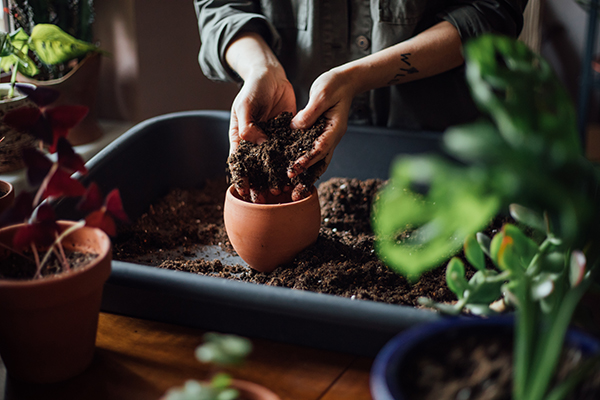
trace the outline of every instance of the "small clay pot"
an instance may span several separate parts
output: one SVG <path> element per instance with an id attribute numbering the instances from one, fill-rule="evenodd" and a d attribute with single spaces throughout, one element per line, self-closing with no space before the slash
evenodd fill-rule
<path id="1" fill-rule="evenodd" d="M 234 187 L 230 186 L 226 194 L 224 209 L 224 223 L 230 241 L 237 253 L 252 268 L 262 272 L 270 272 L 280 265 L 292 261 L 296 255 L 317 240 L 321 221 L 319 200 L 316 188 L 312 186 L 310 196 L 304 199 L 292 202 L 289 193 L 285 193 L 278 197 L 269 198 L 269 204 L 256 204 L 243 200 L 237 193 Z"/>
<path id="2" fill-rule="evenodd" d="M 0 214 L 10 207 L 13 203 L 15 195 L 13 185 L 8 182 L 0 180 Z"/>
<path id="3" fill-rule="evenodd" d="M 97 329 L 103 286 L 111 272 L 111 243 L 109 237 L 99 229 L 84 227 L 67 236 L 63 242 L 64 249 L 95 253 L 99 255 L 87 265 L 72 271 L 33 280 L 0 279 L 0 353 L 9 376 L 20 381 L 39 383 L 49 383 L 63 381 L 80 373 L 86 369 L 93 359 Z M 0 229 L 0 243 L 10 246 L 19 225 L 13 225 Z M 59 221 L 60 230 L 64 230 L 73 223 L 69 221 Z M 0 263 L 9 251 L 0 247 Z"/>

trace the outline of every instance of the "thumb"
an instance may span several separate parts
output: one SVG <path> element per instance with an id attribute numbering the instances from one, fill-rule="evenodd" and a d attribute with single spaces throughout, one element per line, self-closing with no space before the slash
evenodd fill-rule
<path id="1" fill-rule="evenodd" d="M 292 129 L 308 129 L 314 125 L 317 120 L 328 108 L 324 102 L 319 102 L 315 101 L 313 97 L 311 97 L 306 107 L 297 113 L 292 120 L 290 125 Z"/>

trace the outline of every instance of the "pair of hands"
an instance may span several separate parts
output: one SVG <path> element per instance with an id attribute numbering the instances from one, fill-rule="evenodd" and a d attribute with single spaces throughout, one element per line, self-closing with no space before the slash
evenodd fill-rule
<path id="1" fill-rule="evenodd" d="M 323 74 L 316 79 L 311 87 L 309 101 L 306 107 L 295 115 L 291 123 L 292 129 L 309 129 L 322 114 L 327 119 L 327 126 L 315 143 L 313 149 L 298 159 L 288 171 L 290 180 L 324 158 L 326 167 L 329 163 L 335 148 L 346 131 L 349 113 L 354 93 L 350 82 L 334 69 Z M 234 152 L 242 139 L 258 144 L 265 142 L 266 136 L 255 122 L 268 120 L 285 111 L 296 114 L 296 103 L 294 91 L 282 68 L 265 68 L 246 77 L 242 88 L 236 97 L 232 106 L 229 135 L 230 139 L 230 154 Z M 264 203 L 265 193 L 254 193 L 246 179 L 241 179 L 242 183 L 236 187 L 239 195 L 258 203 Z M 280 194 L 280 189 L 269 189 L 274 196 Z M 294 190 L 288 187 L 283 190 Z"/>

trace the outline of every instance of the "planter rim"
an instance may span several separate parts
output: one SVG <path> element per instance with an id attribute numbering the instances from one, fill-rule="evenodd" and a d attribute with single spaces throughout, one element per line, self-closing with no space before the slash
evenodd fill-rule
<path id="1" fill-rule="evenodd" d="M 0 289 L 36 287 L 42 287 L 54 284 L 59 281 L 72 278 L 82 274 L 95 266 L 93 262 L 75 270 L 67 271 L 50 276 L 46 276 L 39 279 L 4 279 L 0 278 Z M 92 230 L 97 232 L 100 238 L 101 253 L 97 256 L 99 257 L 111 251 L 111 242 L 109 237 L 100 229 L 85 226 L 79 229 Z M 16 224 L 4 227 L 0 229 L 0 232 L 4 232 L 8 230 L 14 229 L 25 224 Z M 70 226 L 76 223 L 73 221 L 58 220 L 59 226 Z M 77 232 L 74 232 L 68 236 L 63 240 L 68 240 L 69 236 Z"/>
<path id="2" fill-rule="evenodd" d="M 17 87 L 16 89 L 15 87 L 17 94 L 14 98 L 8 99 L 0 100 L 0 104 L 5 104 L 17 101 L 21 101 L 27 98 L 29 96 L 19 91 Z M 0 83 L 0 90 L 7 90 L 7 92 L 11 85 L 10 83 Z M 31 83 L 22 83 L 18 83 L 24 85 L 31 87 L 33 90 L 36 86 Z"/>
<path id="3" fill-rule="evenodd" d="M 239 204 L 245 207 L 268 210 L 269 209 L 281 209 L 291 207 L 296 207 L 301 204 L 308 202 L 314 197 L 312 196 L 319 195 L 315 186 L 311 186 L 311 191 L 310 195 L 300 200 L 283 203 L 269 204 L 262 204 L 254 203 L 241 199 L 236 193 L 234 185 L 230 185 L 227 191 L 226 195 L 228 200 L 234 203 Z"/>
<path id="4" fill-rule="evenodd" d="M 13 185 L 9 182 L 4 180 L 0 180 L 0 187 L 5 187 L 7 191 L 7 193 L 1 196 L 0 195 L 0 199 L 3 199 L 13 193 L 14 189 Z"/>
<path id="5" fill-rule="evenodd" d="M 73 75 L 80 69 L 83 64 L 89 60 L 99 57 L 102 55 L 100 51 L 93 51 L 88 54 L 79 62 L 65 75 L 61 77 L 56 79 L 46 80 L 40 80 L 20 74 L 18 75 L 25 79 L 24 83 L 34 84 L 37 82 L 41 83 L 45 86 L 52 86 L 57 85 L 63 82 L 68 79 Z"/>
<path id="6" fill-rule="evenodd" d="M 387 343 L 377 355 L 371 369 L 370 380 L 371 392 L 375 400 L 407 400 L 403 394 L 398 381 L 396 371 L 407 354 L 416 346 L 454 329 L 458 330 L 466 328 L 512 328 L 514 324 L 514 314 L 485 318 L 472 316 L 468 317 L 446 317 L 439 320 L 414 327 L 398 334 Z M 600 353 L 600 342 L 587 334 L 574 328 L 569 328 L 565 337 L 565 342 L 578 343 L 579 347 L 587 354 L 595 354 Z"/>

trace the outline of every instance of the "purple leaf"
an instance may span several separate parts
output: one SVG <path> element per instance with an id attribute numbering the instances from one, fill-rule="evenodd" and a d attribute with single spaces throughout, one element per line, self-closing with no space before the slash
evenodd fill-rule
<path id="1" fill-rule="evenodd" d="M 87 171 L 83 158 L 74 151 L 71 145 L 66 138 L 60 137 L 57 142 L 58 164 L 69 172 L 71 173 L 78 172 L 85 174 Z"/>
<path id="2" fill-rule="evenodd" d="M 60 92 L 54 89 L 43 87 L 33 87 L 30 85 L 17 83 L 15 86 L 22 94 L 27 95 L 28 99 L 35 103 L 39 107 L 44 107 L 52 103 L 57 100 L 60 95 Z"/>
<path id="3" fill-rule="evenodd" d="M 85 212 L 90 212 L 98 210 L 103 206 L 103 200 L 102 195 L 98 186 L 94 181 L 88 187 L 85 194 L 78 205 L 78 210 Z"/>
<path id="4" fill-rule="evenodd" d="M 72 178 L 69 173 L 61 169 L 57 169 L 52 175 L 48 183 L 48 185 L 44 194 L 44 198 L 53 197 L 62 197 L 60 196 L 73 197 L 82 196 L 85 192 L 85 187 L 78 181 Z"/>
<path id="5" fill-rule="evenodd" d="M 22 151 L 22 157 L 24 162 L 27 167 L 27 174 L 28 180 L 31 185 L 38 185 L 42 182 L 49 172 L 53 164 L 54 163 L 38 150 L 31 148 L 24 148 Z"/>

